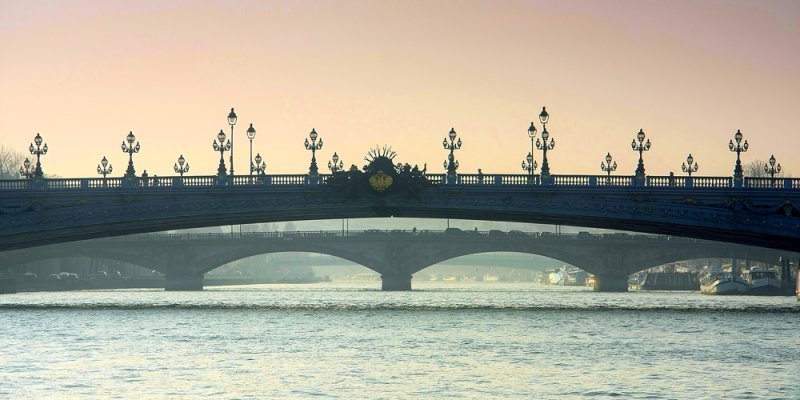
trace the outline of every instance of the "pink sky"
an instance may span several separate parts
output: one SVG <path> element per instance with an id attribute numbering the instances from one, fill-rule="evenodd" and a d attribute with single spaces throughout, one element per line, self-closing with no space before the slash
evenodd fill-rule
<path id="1" fill-rule="evenodd" d="M 525 130 L 545 104 L 552 117 L 548 129 L 557 145 L 548 155 L 553 174 L 600 174 L 599 163 L 608 151 L 619 164 L 619 174 L 632 174 L 638 160 L 629 143 L 642 127 L 654 145 L 645 158 L 648 174 L 678 173 L 689 151 L 701 165 L 701 175 L 731 175 L 735 157 L 726 147 L 736 129 L 741 129 L 752 148 L 743 157 L 745 162 L 774 155 L 787 170 L 800 175 L 800 129 L 796 117 L 800 108 L 800 1 L 563 1 L 559 2 L 373 1 L 353 2 L 171 1 L 0 1 L 0 143 L 24 151 L 38 131 L 51 149 L 43 160 L 44 172 L 64 176 L 94 176 L 97 163 L 105 154 L 121 176 L 128 160 L 118 147 L 130 129 L 143 146 L 135 161 L 138 172 L 172 176 L 172 165 L 181 153 L 191 163 L 191 174 L 214 175 L 219 157 L 210 146 L 231 107 L 237 107 L 236 172 L 247 173 L 248 144 L 244 131 L 251 121 L 258 130 L 253 149 L 266 159 L 268 173 L 305 173 L 311 156 L 301 143 L 314 127 L 326 143 L 317 156 L 322 167 L 336 150 L 345 163 L 361 165 L 369 147 L 388 144 L 398 152 L 398 161 L 428 165 L 428 172 L 440 172 L 446 155 L 440 144 L 452 125 L 464 142 L 457 154 L 463 173 L 522 173 L 519 164 L 531 147 Z"/>

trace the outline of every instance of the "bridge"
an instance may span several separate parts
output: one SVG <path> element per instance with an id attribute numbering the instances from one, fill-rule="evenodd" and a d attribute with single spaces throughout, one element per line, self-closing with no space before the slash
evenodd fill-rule
<path id="1" fill-rule="evenodd" d="M 432 265 L 461 256 L 491 252 L 513 252 L 546 256 L 578 267 L 597 276 L 597 291 L 627 291 L 629 274 L 667 263 L 703 258 L 725 258 L 756 261 L 782 266 L 788 274 L 788 260 L 798 260 L 800 254 L 732 244 L 665 236 L 614 234 L 592 235 L 587 233 L 567 234 L 462 231 L 453 229 L 446 231 L 375 231 L 253 232 L 225 234 L 147 234 L 60 244 L 0 253 L 0 264 L 6 268 L 32 261 L 69 257 L 88 257 L 115 260 L 156 270 L 164 274 L 166 290 L 202 290 L 204 273 L 231 262 L 256 255 L 283 252 L 310 252 L 338 257 L 366 267 L 382 275 L 382 290 L 411 290 L 412 274 Z"/>

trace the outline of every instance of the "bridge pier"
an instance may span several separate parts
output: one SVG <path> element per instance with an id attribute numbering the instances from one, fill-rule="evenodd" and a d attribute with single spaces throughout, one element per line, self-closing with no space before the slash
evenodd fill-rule
<path id="1" fill-rule="evenodd" d="M 411 283 L 412 275 L 407 273 L 385 273 L 381 275 L 382 284 L 381 289 L 383 291 L 411 291 Z"/>
<path id="2" fill-rule="evenodd" d="M 621 276 L 609 275 L 596 275 L 595 279 L 595 283 L 594 290 L 597 292 L 628 292 L 628 277 L 625 275 Z"/>
<path id="3" fill-rule="evenodd" d="M 203 282 L 204 278 L 203 275 L 195 276 L 197 275 L 177 275 L 174 274 L 165 276 L 165 291 L 203 291 Z"/>

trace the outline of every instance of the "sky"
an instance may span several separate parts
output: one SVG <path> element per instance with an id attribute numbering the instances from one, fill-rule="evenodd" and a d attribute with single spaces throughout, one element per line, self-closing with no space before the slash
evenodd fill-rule
<path id="1" fill-rule="evenodd" d="M 553 174 L 601 174 L 600 163 L 609 151 L 618 165 L 617 174 L 634 174 L 638 157 L 629 144 L 641 128 L 653 144 L 644 157 L 648 175 L 681 174 L 681 164 L 691 152 L 700 165 L 698 175 L 731 176 L 736 155 L 728 151 L 728 142 L 739 128 L 751 146 L 742 161 L 765 160 L 773 153 L 784 169 L 800 175 L 800 124 L 795 120 L 800 109 L 800 1 L 612 1 L 136 1 L 0 1 L 0 144 L 25 151 L 38 131 L 50 149 L 43 159 L 44 173 L 68 177 L 92 177 L 101 157 L 109 157 L 116 177 L 124 174 L 128 157 L 119 147 L 128 132 L 134 131 L 142 150 L 133 157 L 138 174 L 145 168 L 150 175 L 173 175 L 173 163 L 183 153 L 194 175 L 215 175 L 219 159 L 211 144 L 221 128 L 230 133 L 225 117 L 233 106 L 240 119 L 234 129 L 236 174 L 248 173 L 249 144 L 244 132 L 251 122 L 257 131 L 252 150 L 265 158 L 268 173 L 306 173 L 311 158 L 303 143 L 313 127 L 325 143 L 317 154 L 322 172 L 335 151 L 346 164 L 361 166 L 370 147 L 390 145 L 397 153 L 396 161 L 428 166 L 428 172 L 444 172 L 442 140 L 453 127 L 464 144 L 456 153 L 461 173 L 523 173 L 519 165 L 531 147 L 528 130 L 544 105 L 550 114 L 548 129 L 557 146 L 547 154 Z"/>

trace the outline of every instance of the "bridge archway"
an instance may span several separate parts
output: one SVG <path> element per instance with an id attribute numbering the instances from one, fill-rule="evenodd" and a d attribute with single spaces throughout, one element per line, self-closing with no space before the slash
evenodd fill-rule
<path id="1" fill-rule="evenodd" d="M 379 276 L 378 272 L 358 263 L 339 256 L 312 251 L 271 251 L 269 252 L 257 252 L 251 255 L 243 256 L 207 270 L 203 269 L 202 273 L 209 277 L 227 266 L 232 270 L 242 272 L 243 276 L 252 276 L 271 277 L 286 281 L 293 281 L 321 279 L 314 271 L 323 271 L 327 268 L 334 269 L 346 268 L 353 274 L 369 274 L 374 276 L 376 280 Z M 332 274 L 325 274 L 329 279 Z"/>

